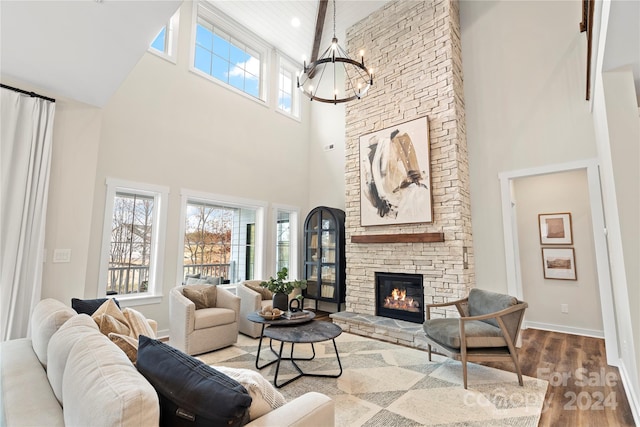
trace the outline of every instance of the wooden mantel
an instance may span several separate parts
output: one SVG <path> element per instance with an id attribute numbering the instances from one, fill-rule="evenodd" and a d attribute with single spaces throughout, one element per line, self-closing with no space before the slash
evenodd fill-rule
<path id="1" fill-rule="evenodd" d="M 365 235 L 355 235 L 351 236 L 351 243 L 422 243 L 445 242 L 444 233 L 440 232 L 435 232 L 431 233 L 398 234 Z"/>

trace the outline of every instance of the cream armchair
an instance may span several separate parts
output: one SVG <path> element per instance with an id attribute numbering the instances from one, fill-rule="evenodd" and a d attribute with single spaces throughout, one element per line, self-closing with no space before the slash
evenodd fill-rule
<path id="1" fill-rule="evenodd" d="M 218 286 L 216 288 L 216 306 L 211 308 L 204 308 L 197 310 L 194 302 L 185 297 L 183 293 L 184 286 L 178 286 L 170 290 L 169 308 L 170 320 L 170 331 L 169 344 L 178 349 L 190 355 L 200 354 L 222 348 L 233 344 L 237 341 L 238 333 L 238 323 L 240 316 L 240 298 L 225 289 Z M 213 285 L 188 285 L 192 288 L 205 287 Z"/>
<path id="2" fill-rule="evenodd" d="M 247 319 L 248 314 L 259 311 L 264 307 L 272 304 L 272 297 L 270 292 L 265 288 L 260 287 L 261 280 L 246 280 L 237 285 L 236 292 L 241 301 L 240 306 L 239 332 L 254 338 L 260 337 L 261 333 L 262 325 L 257 323 L 252 322 Z"/>

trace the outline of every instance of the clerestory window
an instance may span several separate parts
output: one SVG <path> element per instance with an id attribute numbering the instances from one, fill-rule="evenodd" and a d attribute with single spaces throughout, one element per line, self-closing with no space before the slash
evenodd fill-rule
<path id="1" fill-rule="evenodd" d="M 199 3 L 195 27 L 195 35 L 192 68 L 202 74 L 257 99 L 266 101 L 266 86 L 264 82 L 268 80 L 266 71 L 267 51 L 266 46 L 252 36 L 232 27 L 225 19 L 204 4 Z"/>
<path id="2" fill-rule="evenodd" d="M 175 63 L 177 54 L 178 40 L 179 28 L 180 10 L 178 9 L 165 26 L 160 31 L 152 43 L 150 47 L 149 51 Z"/>
<path id="3" fill-rule="evenodd" d="M 282 112 L 295 118 L 300 118 L 300 92 L 297 88 L 297 82 L 296 77 L 297 71 L 294 64 L 280 55 L 279 60 L 278 93 L 277 107 L 278 111 Z"/>

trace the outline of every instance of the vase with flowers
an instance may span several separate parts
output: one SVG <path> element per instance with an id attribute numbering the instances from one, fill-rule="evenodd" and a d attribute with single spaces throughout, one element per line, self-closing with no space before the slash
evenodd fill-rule
<path id="1" fill-rule="evenodd" d="M 277 278 L 270 277 L 269 281 L 263 281 L 260 285 L 273 293 L 273 308 L 277 308 L 284 311 L 288 311 L 288 295 L 295 289 L 306 289 L 307 285 L 306 280 L 300 280 L 286 281 L 288 274 L 288 270 L 285 266 L 277 272 Z"/>

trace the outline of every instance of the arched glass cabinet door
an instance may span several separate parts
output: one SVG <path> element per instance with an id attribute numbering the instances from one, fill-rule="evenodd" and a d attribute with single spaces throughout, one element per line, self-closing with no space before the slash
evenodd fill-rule
<path id="1" fill-rule="evenodd" d="M 305 239 L 305 260 L 304 272 L 307 283 L 307 288 L 304 292 L 305 298 L 314 299 L 317 309 L 319 300 L 338 304 L 338 308 L 344 301 L 345 288 L 344 241 L 344 211 L 334 208 L 316 207 L 307 216 L 304 227 Z"/>

